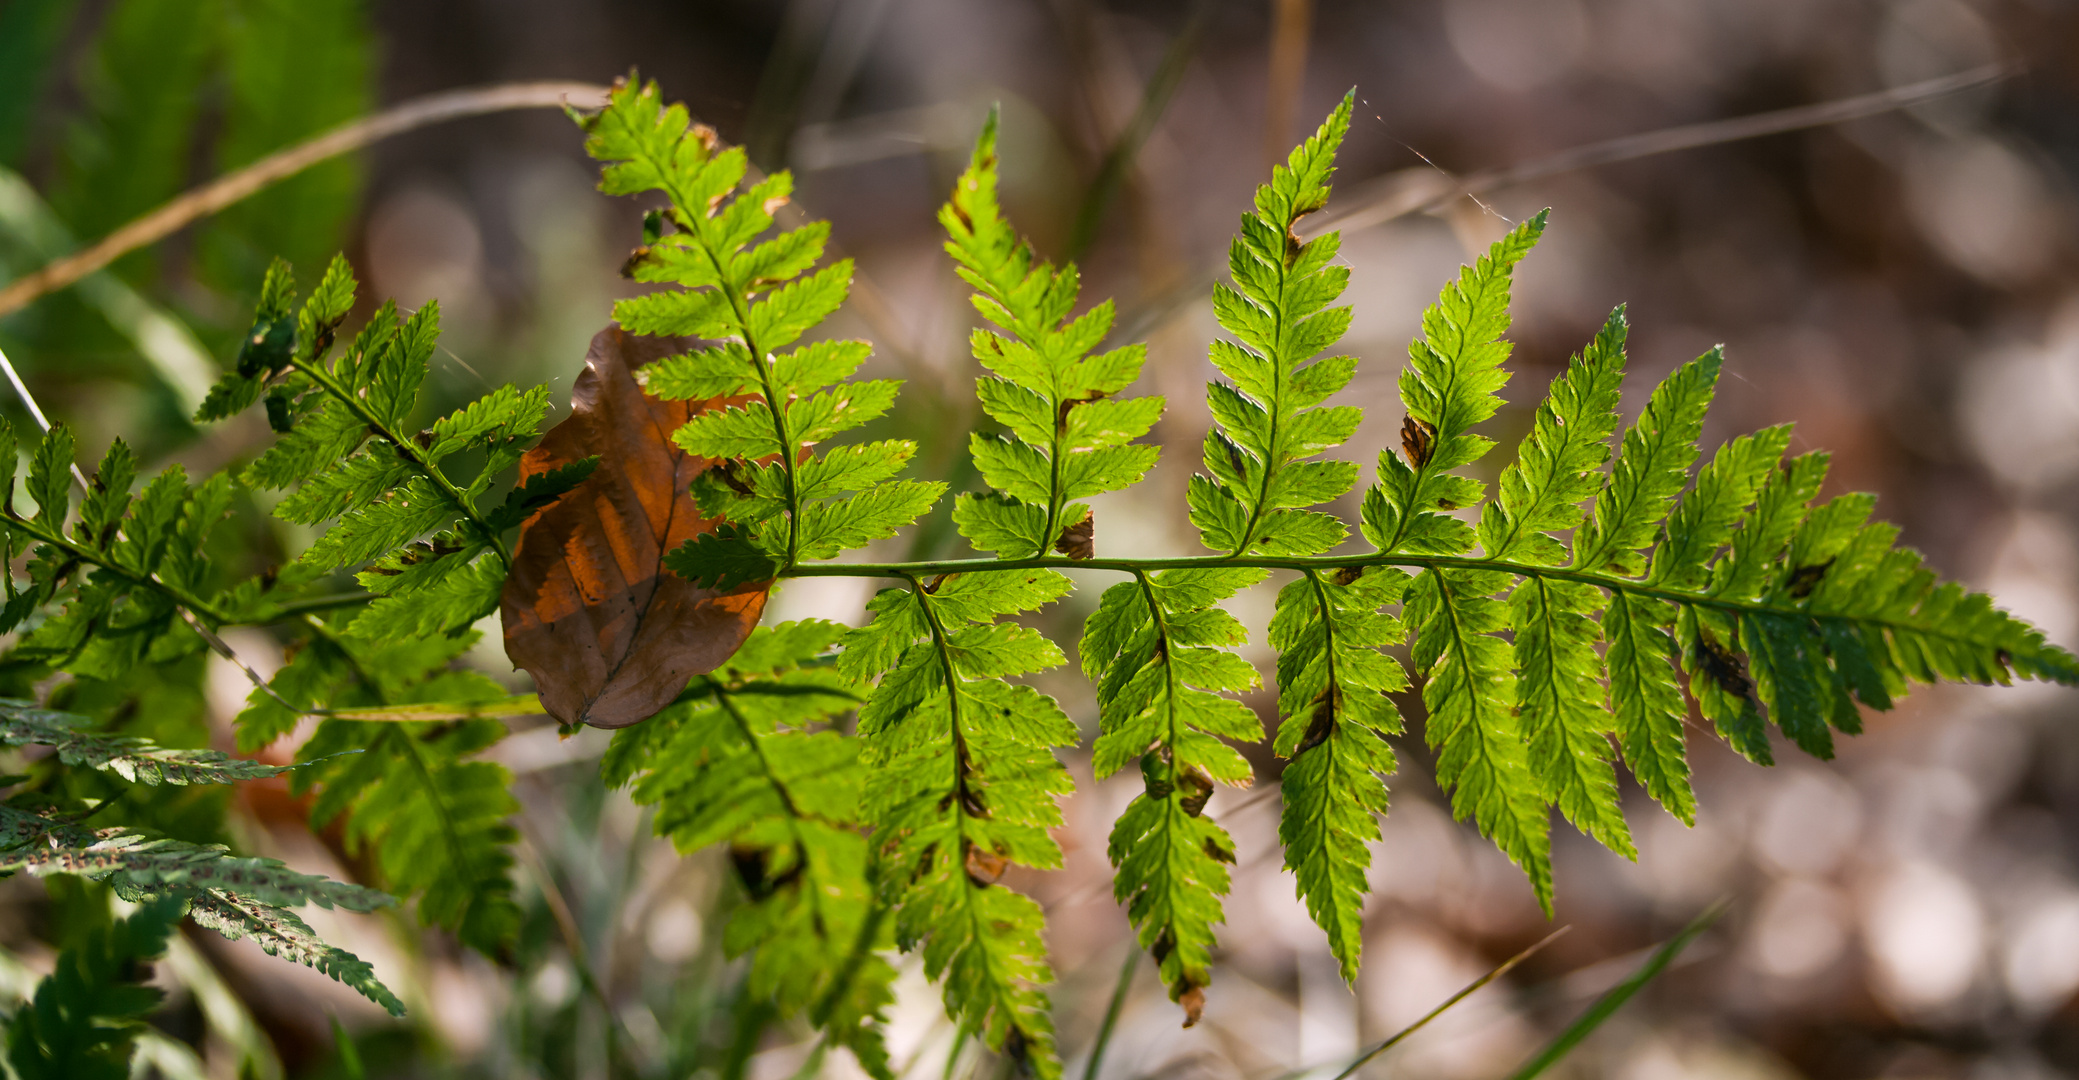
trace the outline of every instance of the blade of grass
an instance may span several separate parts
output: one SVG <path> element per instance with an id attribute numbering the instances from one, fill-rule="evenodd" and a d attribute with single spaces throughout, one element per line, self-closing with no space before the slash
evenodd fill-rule
<path id="1" fill-rule="evenodd" d="M 129 340 L 153 371 L 175 395 L 185 413 L 192 413 L 203 399 L 215 377 L 215 366 L 206 350 L 182 321 L 149 301 L 112 273 L 95 273 L 78 282 L 82 298 L 95 308 L 115 331 Z M 59 257 L 75 247 L 73 237 L 28 181 L 13 171 L 0 166 L 0 226 L 31 256 L 44 259 Z"/>
<path id="2" fill-rule="evenodd" d="M 1219 0 L 1197 0 L 1184 26 L 1171 41 L 1146 85 L 1136 111 L 1108 150 L 1096 176 L 1077 210 L 1066 257 L 1070 260 L 1081 260 L 1097 237 L 1103 219 L 1138 154 L 1168 106 L 1198 46 Z"/>
<path id="3" fill-rule="evenodd" d="M 1104 1057 L 1135 975 L 1141 950 L 1130 940 L 1126 961 L 1122 967 L 1083 1074 L 1083 1080 L 1097 1080 Z"/>
<path id="4" fill-rule="evenodd" d="M 1635 972 L 1603 995 L 1579 1018 L 1536 1055 L 1510 1076 L 1510 1080 L 1529 1080 L 1540 1075 L 1563 1058 L 1576 1046 L 1613 1015 L 1641 989 L 1655 978 L 1691 943 L 1722 916 L 1728 905 L 1725 900 L 1720 900 L 1707 909 L 1675 936 L 1663 945 Z"/>
<path id="5" fill-rule="evenodd" d="M 1439 1016 L 1472 994 L 1499 978 L 1566 933 L 1571 927 L 1562 926 L 1466 986 L 1412 1024 L 1360 1055 L 1335 1076 L 1333 1080 L 1346 1080 L 1379 1055 L 1413 1035 Z"/>
<path id="6" fill-rule="evenodd" d="M 957 1030 L 953 1041 L 949 1049 L 941 1080 L 952 1080 L 968 1042 L 973 1033 L 969 1026 L 963 1022 Z"/>

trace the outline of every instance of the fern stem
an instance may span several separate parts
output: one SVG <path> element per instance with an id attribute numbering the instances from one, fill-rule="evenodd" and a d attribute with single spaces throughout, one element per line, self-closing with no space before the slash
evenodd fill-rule
<path id="1" fill-rule="evenodd" d="M 944 675 L 948 697 L 949 729 L 955 756 L 955 813 L 961 817 L 966 817 L 969 795 L 967 780 L 971 766 L 967 744 L 962 730 L 958 678 L 947 633 L 938 615 L 929 602 L 930 593 L 914 575 L 900 575 L 907 579 L 932 636 L 932 642 Z M 964 838 L 966 832 L 962 827 L 956 834 Z M 955 857 L 965 858 L 964 848 Z"/>
<path id="2" fill-rule="evenodd" d="M 785 488 L 788 522 L 787 550 L 783 569 L 792 567 L 798 562 L 801 508 L 797 472 L 800 456 L 793 443 L 786 419 L 787 402 L 781 399 L 773 380 L 772 362 L 756 343 L 752 334 L 747 302 L 736 290 L 730 288 L 726 282 L 719 286 L 729 298 L 732 309 L 737 316 L 745 345 L 759 374 L 760 384 L 772 421 L 775 438 L 781 448 L 780 459 Z M 714 254 L 709 251 L 710 260 L 714 260 Z"/>
<path id="3" fill-rule="evenodd" d="M 211 605 L 178 586 L 171 585 L 150 574 L 139 574 L 77 544 L 66 538 L 61 530 L 44 528 L 31 519 L 21 517 L 9 507 L 0 507 L 0 515 L 5 515 L 7 527 L 57 549 L 78 561 L 113 574 L 133 584 L 157 591 L 177 604 L 219 626 L 230 621 L 228 617 Z"/>
<path id="4" fill-rule="evenodd" d="M 512 556 L 501 535 L 477 511 L 465 493 L 440 471 L 411 437 L 401 434 L 376 415 L 359 396 L 349 391 L 332 376 L 318 356 L 308 360 L 292 357 L 291 364 L 343 405 L 374 432 L 391 443 L 396 452 L 441 491 L 462 518 L 468 521 L 509 570 L 512 564 Z"/>
<path id="5" fill-rule="evenodd" d="M 1497 571 L 1522 577 L 1576 582 L 1630 595 L 1747 614 L 1800 618 L 1815 616 L 1809 610 L 1650 585 L 1633 579 L 1579 570 L 1473 557 L 1375 553 L 1302 557 L 1214 555 L 1140 559 L 1100 557 L 1080 560 L 1057 556 L 1038 556 L 1021 559 L 963 559 L 894 563 L 808 563 L 785 570 L 778 577 L 858 577 L 915 580 L 917 576 L 1038 569 L 1103 570 L 1131 574 L 1158 570 L 1249 567 L 1300 572 L 1386 566 L 1425 570 L 1452 569 Z M 1857 617 L 1855 621 L 1907 628 L 1917 633 L 1955 641 L 1967 640 L 1938 625 Z"/>

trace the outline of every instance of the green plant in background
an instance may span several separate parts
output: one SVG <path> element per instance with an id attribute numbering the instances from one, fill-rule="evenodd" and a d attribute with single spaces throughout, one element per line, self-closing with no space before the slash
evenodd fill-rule
<path id="1" fill-rule="evenodd" d="M 383 306 L 350 334 L 357 284 L 340 258 L 299 303 L 286 263 L 266 271 L 252 325 L 196 421 L 261 410 L 277 439 L 251 462 L 191 482 L 177 465 L 138 488 L 134 453 L 116 441 L 73 504 L 75 438 L 59 424 L 28 453 L 25 496 L 4 508 L 6 627 L 20 632 L 1 664 L 0 742 L 53 746 L 0 807 L 0 869 L 87 876 L 144 908 L 81 943 L 9 1025 L 9 1058 L 25 1076 L 121 1064 L 123 1022 L 149 1011 L 134 965 L 157 952 L 177 914 L 320 969 L 399 1012 L 365 963 L 318 940 L 289 909 L 309 902 L 369 911 L 390 897 L 231 854 L 163 793 L 286 773 L 318 829 L 336 820 L 359 872 L 494 961 L 526 948 L 529 910 L 515 894 L 512 775 L 481 755 L 506 734 L 497 710 L 542 711 L 456 663 L 516 577 L 522 551 L 612 547 L 541 525 L 560 497 L 626 479 L 661 516 L 699 524 L 626 588 L 562 597 L 553 618 L 690 617 L 789 577 L 886 579 L 860 628 L 818 620 L 718 630 L 698 666 L 649 658 L 611 676 L 663 683 L 664 708 L 616 733 L 602 768 L 682 851 L 723 846 L 740 892 L 723 944 L 745 963 L 727 1074 L 740 1071 L 769 1017 L 798 1017 L 879 1077 L 893 1073 L 881 1036 L 899 951 L 918 953 L 959 1029 L 1041 1078 L 1059 1075 L 1041 908 L 1006 881 L 1061 865 L 1059 801 L 1074 785 L 1056 754 L 1081 738 L 1063 707 L 1021 677 L 1067 664 L 1067 649 L 1020 620 L 1072 592 L 1068 568 L 1115 573 L 1075 645 L 1100 707 L 1092 753 L 1099 778 L 1135 767 L 1142 786 L 1110 833 L 1116 895 L 1189 1026 L 1204 1008 L 1235 843 L 1205 811 L 1215 790 L 1255 779 L 1237 745 L 1265 740 L 1262 720 L 1237 697 L 1262 679 L 1235 651 L 1249 631 L 1222 606 L 1244 588 L 1282 578 L 1272 619 L 1284 861 L 1347 979 L 1358 971 L 1366 872 L 1403 722 L 1392 695 L 1420 687 L 1425 732 L 1453 806 L 1518 865 L 1549 912 L 1551 809 L 1618 854 L 1637 857 L 1616 795 L 1619 762 L 1671 813 L 1692 822 L 1683 690 L 1739 753 L 1769 764 L 1769 723 L 1817 757 L 1917 681 L 2079 680 L 2079 663 L 1983 596 L 1937 581 L 1860 494 L 1817 502 L 1826 456 L 1785 457 L 1788 427 L 1733 439 L 1697 470 L 1700 430 L 1723 360 L 1715 350 L 1671 373 L 1628 428 L 1618 418 L 1627 325 L 1621 308 L 1553 383 L 1492 490 L 1467 472 L 1496 447 L 1476 430 L 1503 404 L 1511 273 L 1546 227 L 1543 213 L 1514 228 L 1428 308 L 1401 377 L 1401 435 L 1346 518 L 1360 465 L 1322 457 L 1354 435 L 1362 410 L 1332 403 L 1357 363 L 1329 353 L 1350 323 L 1336 233 L 1304 239 L 1302 219 L 1326 205 L 1349 99 L 1271 175 L 1230 248 L 1207 400 L 1213 419 L 1185 505 L 1207 554 L 1102 558 L 1092 497 L 1131 488 L 1156 464 L 1161 397 L 1130 397 L 1146 347 L 1105 347 L 1115 316 L 1109 300 L 1079 313 L 1079 274 L 1043 261 L 1002 216 L 993 117 L 941 215 L 949 254 L 991 328 L 973 331 L 979 404 L 1002 430 L 969 441 L 982 491 L 955 492 L 951 518 L 976 557 L 900 563 L 830 561 L 912 525 L 948 493 L 944 482 L 900 478 L 918 449 L 904 439 L 829 445 L 892 407 L 898 382 L 853 379 L 872 347 L 812 336 L 849 294 L 851 263 L 823 262 L 827 224 L 772 232 L 792 180 L 764 176 L 650 85 L 631 79 L 580 121 L 608 194 L 662 197 L 627 272 L 660 288 L 615 306 L 622 330 L 679 340 L 630 377 L 691 419 L 648 436 L 659 456 L 691 459 L 693 480 L 614 477 L 627 463 L 595 454 L 543 471 L 522 463 L 550 406 L 547 388 L 503 387 L 444 411 L 424 393 L 440 312 Z M 256 752 L 319 717 L 290 770 L 194 749 L 201 658 L 231 626 L 274 626 L 291 653 L 237 718 L 237 746 Z M 278 573 L 247 575 L 218 564 L 212 530 L 255 490 L 311 538 Z M 295 125 L 263 100 L 279 75 L 255 57 L 232 67 L 266 138 L 225 144 L 240 161 Z M 151 35 L 161 9 L 130 0 L 98 48 L 111 57 Z M 253 4 L 227 25 L 236 49 L 263 43 L 296 5 Z M 686 609 L 644 608 L 666 574 L 694 587 Z M 309 261 L 301 233 L 257 230 L 266 247 Z M 110 68 L 110 102 L 154 84 Z M 358 62 L 344 52 L 319 65 L 343 86 Z M 250 207 L 325 231 L 323 213 Z M 0 468 L 14 478 L 13 434 L 0 431 Z M 609 1030 L 610 1065 L 636 1069 Z"/>

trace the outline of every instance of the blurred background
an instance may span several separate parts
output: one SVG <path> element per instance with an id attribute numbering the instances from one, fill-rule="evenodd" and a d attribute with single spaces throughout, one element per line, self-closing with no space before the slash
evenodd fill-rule
<path id="1" fill-rule="evenodd" d="M 1797 448 L 1834 452 L 1833 490 L 1869 489 L 1936 569 L 1992 593 L 2069 649 L 2079 641 L 2079 7 L 2056 0 L 598 0 L 0 0 L 0 278 L 15 278 L 199 182 L 340 121 L 432 91 L 520 79 L 608 80 L 635 67 L 766 168 L 795 171 L 802 213 L 829 218 L 862 283 L 829 331 L 874 340 L 878 372 L 910 379 L 903 406 L 874 433 L 921 440 L 918 474 L 959 478 L 973 422 L 968 306 L 932 219 L 990 102 L 1003 106 L 1006 202 L 1043 254 L 1084 265 L 1087 302 L 1116 296 L 1127 332 L 1152 346 L 1142 391 L 1168 395 L 1164 460 L 1138 495 L 1099 502 L 1101 553 L 1195 552 L 1181 497 L 1204 428 L 1211 283 L 1255 183 L 1353 85 L 1359 101 L 1330 210 L 1485 168 L 1526 163 L 1604 139 L 1856 95 L 2005 61 L 2016 75 L 1929 103 L 1832 126 L 1556 174 L 1353 230 L 1344 237 L 1360 377 L 1339 400 L 1371 410 L 1348 455 L 1368 462 L 1400 423 L 1394 381 L 1422 307 L 1470 253 L 1542 206 L 1553 225 L 1518 274 L 1513 398 L 1490 432 L 1513 446 L 1547 382 L 1619 302 L 1632 317 L 1630 408 L 1671 368 L 1722 341 L 1729 358 L 1706 440 L 1795 420 Z M 1721 925 L 1572 1057 L 1572 1076 L 2049 1078 L 2079 1071 L 2079 693 L 2027 686 L 1922 690 L 1825 764 L 1780 747 L 1775 769 L 1750 767 L 1694 728 L 1700 821 L 1686 829 L 1630 790 L 1637 864 L 1556 827 L 1559 941 L 1365 1071 L 1367 1077 L 1501 1076 L 1713 899 L 1734 901 Z M 266 257 L 285 254 L 309 282 L 332 249 L 345 249 L 374 297 L 443 304 L 440 409 L 502 382 L 568 384 L 617 295 L 642 208 L 601 196 L 570 122 L 543 110 L 425 128 L 315 170 L 0 321 L 0 340 L 48 411 L 78 424 L 87 447 L 122 435 L 150 460 L 210 469 L 249 457 L 269 436 L 257 417 L 202 432 L 184 419 L 243 328 Z M 489 962 L 400 919 L 312 913 L 319 929 L 369 959 L 414 1008 L 402 1025 L 319 977 L 202 935 L 163 978 L 176 993 L 160 1024 L 217 1075 L 595 1077 L 616 1075 L 788 1077 L 805 1064 L 809 1034 L 746 1010 L 719 932 L 736 888 L 716 852 L 679 856 L 596 773 L 602 738 L 524 726 L 492 753 L 518 775 L 527 930 L 511 957 Z M 1126 1002 L 1104 1077 L 1323 1077 L 1549 930 L 1519 872 L 1447 812 L 1419 737 L 1407 738 L 1374 863 L 1363 975 L 1346 988 L 1278 863 L 1274 759 L 1258 746 L 1259 785 L 1210 804 L 1242 852 L 1205 1021 L 1188 1032 L 1145 965 Z M 1079 1071 L 1129 947 L 1128 924 L 1110 897 L 1103 838 L 1138 779 L 1091 783 L 1087 759 L 1071 754 L 1065 870 L 1017 881 L 1049 907 L 1063 1049 Z M 336 838 L 313 837 L 284 793 L 256 784 L 196 829 L 315 870 L 352 874 Z M 891 1046 L 910 1076 L 979 1074 L 912 961 L 893 1015 Z M 214 659 L 160 690 L 161 738 L 225 744 L 248 687 Z M 0 882 L 6 988 L 50 964 L 47 884 Z M 872 583 L 813 578 L 782 589 L 768 616 L 858 619 Z M 232 561 L 255 573 L 303 541 L 248 505 Z M 873 556 L 953 554 L 958 540 L 936 520 Z M 1094 730 L 1089 690 L 1060 670 L 1040 683 Z M 1265 673 L 1269 588 L 1240 599 Z M 1043 619 L 1068 641 L 1097 596 L 1090 588 Z M 279 663 L 279 644 L 251 630 L 232 641 L 264 671 Z M 471 662 L 511 680 L 493 625 Z M 580 991 L 584 964 L 612 1007 Z"/>

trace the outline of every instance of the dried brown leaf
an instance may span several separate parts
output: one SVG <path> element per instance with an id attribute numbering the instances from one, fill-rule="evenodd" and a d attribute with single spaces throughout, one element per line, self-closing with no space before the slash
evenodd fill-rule
<path id="1" fill-rule="evenodd" d="M 524 456 L 520 480 L 596 454 L 601 463 L 584 482 L 524 522 L 502 599 L 506 652 L 514 664 L 533 675 L 544 710 L 563 723 L 619 728 L 648 719 L 674 699 L 694 676 L 708 672 L 732 656 L 759 620 L 770 583 L 745 584 L 726 591 L 698 588 L 664 569 L 662 556 L 719 523 L 701 516 L 687 491 L 690 481 L 714 462 L 684 453 L 670 439 L 672 432 L 716 402 L 667 402 L 647 395 L 634 378 L 637 367 L 691 347 L 691 341 L 635 336 L 611 325 L 595 337 L 572 391 L 573 412 Z"/>
<path id="2" fill-rule="evenodd" d="M 1087 512 L 1079 521 L 1063 530 L 1055 545 L 1055 551 L 1072 559 L 1086 560 L 1094 557 L 1094 512 Z"/>

